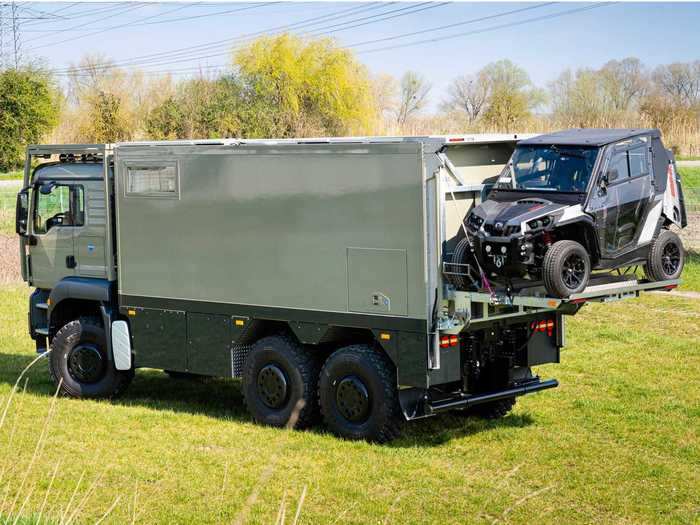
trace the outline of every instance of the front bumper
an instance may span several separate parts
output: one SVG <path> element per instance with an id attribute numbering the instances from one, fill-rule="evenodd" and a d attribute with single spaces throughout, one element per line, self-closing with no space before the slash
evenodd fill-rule
<path id="1" fill-rule="evenodd" d="M 512 277 L 519 277 L 528 272 L 528 267 L 534 263 L 534 247 L 532 242 L 523 236 L 500 237 L 476 235 L 473 239 L 475 252 L 483 269 L 490 275 L 494 274 Z"/>

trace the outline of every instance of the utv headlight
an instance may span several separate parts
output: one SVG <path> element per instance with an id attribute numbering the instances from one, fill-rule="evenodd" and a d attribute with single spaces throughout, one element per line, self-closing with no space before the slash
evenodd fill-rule
<path id="1" fill-rule="evenodd" d="M 467 222 L 470 228 L 474 230 L 479 230 L 483 224 L 484 223 L 484 219 L 480 217 L 473 213 L 472 213 L 467 217 Z"/>
<path id="2" fill-rule="evenodd" d="M 551 224 L 553 220 L 551 217 L 547 216 L 543 217 L 529 221 L 527 224 L 530 230 L 537 230 L 543 228 L 545 228 Z"/>

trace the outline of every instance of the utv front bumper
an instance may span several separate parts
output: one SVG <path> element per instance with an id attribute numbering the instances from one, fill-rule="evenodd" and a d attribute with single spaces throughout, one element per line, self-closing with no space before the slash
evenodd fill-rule
<path id="1" fill-rule="evenodd" d="M 500 237 L 476 235 L 473 239 L 475 252 L 483 269 L 489 274 L 495 274 L 513 277 L 523 276 L 534 263 L 534 246 L 532 242 L 523 236 Z"/>

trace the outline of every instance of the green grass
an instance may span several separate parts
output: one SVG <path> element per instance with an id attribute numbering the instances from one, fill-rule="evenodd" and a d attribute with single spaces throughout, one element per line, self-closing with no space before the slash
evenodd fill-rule
<path id="1" fill-rule="evenodd" d="M 700 157 L 696 156 L 688 156 L 678 155 L 680 156 L 676 156 L 676 160 L 679 161 L 693 161 L 700 160 Z"/>
<path id="2" fill-rule="evenodd" d="M 680 167 L 679 170 L 681 177 L 683 188 L 700 188 L 700 167 Z"/>
<path id="3" fill-rule="evenodd" d="M 0 173 L 0 180 L 22 180 L 23 178 L 23 171 L 14 171 L 10 172 Z"/>
<path id="4" fill-rule="evenodd" d="M 300 523 L 591 523 L 696 523 L 700 515 L 700 391 L 700 301 L 649 293 L 640 299 L 605 305 L 589 305 L 569 321 L 568 345 L 562 353 L 562 364 L 539 367 L 541 376 L 559 378 L 561 388 L 520 399 L 513 413 L 500 421 L 487 422 L 445 415 L 409 424 L 402 439 L 385 446 L 341 440 L 321 431 L 292 432 L 253 425 L 245 413 L 236 381 L 197 382 L 172 380 L 156 371 L 140 371 L 124 397 L 112 403 L 58 398 L 51 414 L 53 388 L 42 361 L 27 373 L 26 392 L 15 395 L 0 433 L 0 515 L 14 516 L 26 497 L 23 515 L 32 523 L 48 490 L 54 468 L 57 472 L 43 513 L 56 522 L 74 513 L 77 522 L 94 523 L 121 497 L 107 518 L 108 523 L 168 523 L 222 523 L 246 517 L 248 523 L 273 523 L 284 500 L 289 524 L 305 487 Z M 26 288 L 0 288 L 0 411 L 4 408 L 12 384 L 33 357 L 33 345 L 26 333 Z M 46 436 L 35 454 L 43 428 Z"/>

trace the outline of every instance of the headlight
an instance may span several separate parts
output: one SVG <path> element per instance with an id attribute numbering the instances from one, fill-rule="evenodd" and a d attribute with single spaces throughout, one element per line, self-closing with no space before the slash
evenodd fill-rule
<path id="1" fill-rule="evenodd" d="M 484 219 L 480 217 L 473 213 L 472 213 L 467 217 L 467 222 L 470 228 L 476 230 L 480 229 L 484 222 Z"/>
<path id="2" fill-rule="evenodd" d="M 527 223 L 528 227 L 532 230 L 536 230 L 547 227 L 552 223 L 553 219 L 548 216 L 532 220 Z"/>

